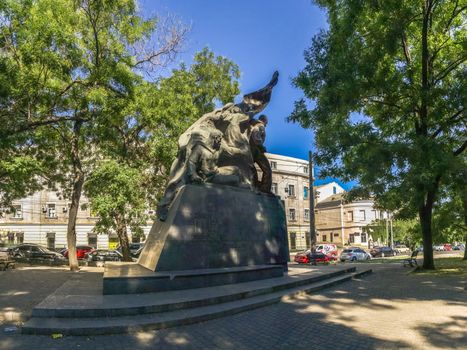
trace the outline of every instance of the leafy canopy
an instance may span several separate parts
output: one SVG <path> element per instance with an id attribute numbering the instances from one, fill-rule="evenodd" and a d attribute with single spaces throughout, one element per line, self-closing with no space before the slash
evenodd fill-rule
<path id="1" fill-rule="evenodd" d="M 306 67 L 293 79 L 294 83 L 313 104 L 303 99 L 296 102 L 294 111 L 288 119 L 316 130 L 317 163 L 323 167 L 323 176 L 330 175 L 340 177 L 346 180 L 357 179 L 363 195 L 373 194 L 388 209 L 401 209 L 400 213 L 411 217 L 426 200 L 428 191 L 436 191 L 437 182 L 442 181 L 445 175 L 466 167 L 464 150 L 467 142 L 465 107 L 467 95 L 465 61 L 467 57 L 465 18 L 462 14 L 466 6 L 464 1 L 423 1 L 397 0 L 373 1 L 355 0 L 351 1 L 317 0 L 318 4 L 328 11 L 329 30 L 321 32 L 313 38 L 311 47 L 305 51 Z"/>

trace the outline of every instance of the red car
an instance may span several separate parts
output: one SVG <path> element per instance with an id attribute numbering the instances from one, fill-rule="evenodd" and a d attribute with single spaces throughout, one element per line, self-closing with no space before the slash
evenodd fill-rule
<path id="1" fill-rule="evenodd" d="M 450 244 L 444 244 L 444 251 L 452 251 L 452 245 Z"/>
<path id="2" fill-rule="evenodd" d="M 85 259 L 88 253 L 94 249 L 93 247 L 89 246 L 78 246 L 76 247 L 77 257 L 79 259 Z M 63 254 L 67 259 L 68 257 L 68 249 L 64 251 Z"/>
<path id="3" fill-rule="evenodd" d="M 310 251 L 305 251 L 307 252 L 301 252 L 296 254 L 294 258 L 294 261 L 300 264 L 310 264 L 323 263 L 327 264 L 328 263 L 332 260 L 336 260 L 336 258 L 330 255 L 327 255 L 319 252 L 315 252 L 313 255 Z"/>

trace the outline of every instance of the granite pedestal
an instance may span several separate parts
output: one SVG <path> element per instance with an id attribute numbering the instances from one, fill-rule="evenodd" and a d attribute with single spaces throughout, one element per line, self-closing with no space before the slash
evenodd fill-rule
<path id="1" fill-rule="evenodd" d="M 136 290 L 143 291 L 149 284 L 151 290 L 189 289 L 229 283 L 237 283 L 259 279 L 278 277 L 281 271 L 286 271 L 289 258 L 285 212 L 282 204 L 278 197 L 268 194 L 254 192 L 248 189 L 220 185 L 205 184 L 201 185 L 187 185 L 181 188 L 172 204 L 166 221 L 156 221 L 149 234 L 144 248 L 138 261 L 138 267 L 118 264 L 108 264 L 104 278 L 104 290 L 114 293 L 130 293 Z"/>

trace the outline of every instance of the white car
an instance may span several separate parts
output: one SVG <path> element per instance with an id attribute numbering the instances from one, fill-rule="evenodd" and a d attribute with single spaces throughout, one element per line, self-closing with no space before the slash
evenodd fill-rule
<path id="1" fill-rule="evenodd" d="M 371 259 L 371 255 L 362 249 L 361 248 L 357 248 L 351 247 L 353 248 L 348 248 L 343 250 L 340 256 L 340 260 L 341 262 L 348 261 L 360 261 L 369 260 Z"/>
<path id="2" fill-rule="evenodd" d="M 443 251 L 445 250 L 444 245 L 434 245 L 433 248 L 434 251 Z"/>
<path id="3" fill-rule="evenodd" d="M 403 245 L 396 245 L 394 248 L 395 251 L 399 254 L 408 254 L 410 253 L 410 249 L 407 246 Z"/>

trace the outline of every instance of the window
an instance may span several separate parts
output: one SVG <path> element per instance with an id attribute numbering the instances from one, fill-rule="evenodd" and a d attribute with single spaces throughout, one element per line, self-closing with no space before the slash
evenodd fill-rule
<path id="1" fill-rule="evenodd" d="M 310 232 L 306 231 L 305 234 L 306 248 L 308 248 L 312 245 L 311 244 Z"/>
<path id="2" fill-rule="evenodd" d="M 354 235 L 355 234 L 349 234 L 349 243 L 354 243 L 355 242 Z"/>
<path id="3" fill-rule="evenodd" d="M 48 233 L 47 234 L 47 248 L 52 250 L 55 249 L 55 234 L 54 232 L 50 232 Z"/>
<path id="4" fill-rule="evenodd" d="M 14 211 L 13 218 L 16 219 L 21 219 L 23 218 L 22 209 L 22 205 L 13 205 Z"/>
<path id="5" fill-rule="evenodd" d="M 88 245 L 94 248 L 98 247 L 97 246 L 97 234 L 95 233 L 88 233 Z"/>
<path id="6" fill-rule="evenodd" d="M 352 222 L 353 220 L 353 211 L 348 211 L 347 214 L 347 221 Z"/>
<path id="7" fill-rule="evenodd" d="M 288 186 L 288 196 L 290 197 L 294 197 L 295 195 L 295 186 L 290 184 Z"/>
<path id="8" fill-rule="evenodd" d="M 377 218 L 377 211 L 376 210 L 372 210 L 373 215 L 372 216 L 372 217 L 375 221 Z"/>
<path id="9" fill-rule="evenodd" d="M 295 221 L 296 219 L 296 210 L 292 208 L 290 208 L 289 211 L 289 220 L 291 221 Z"/>
<path id="10" fill-rule="evenodd" d="M 272 193 L 277 195 L 278 191 L 277 193 L 278 184 L 273 182 L 271 186 L 271 191 Z"/>
<path id="11" fill-rule="evenodd" d="M 337 189 L 334 185 L 333 187 L 333 194 L 336 194 L 337 193 Z"/>
<path id="12" fill-rule="evenodd" d="M 308 168 L 309 170 L 308 166 L 304 166 L 303 168 L 303 172 L 306 174 L 308 174 Z"/>
<path id="13" fill-rule="evenodd" d="M 272 170 L 276 170 L 277 168 L 277 162 L 275 161 L 270 161 L 270 165 Z"/>
<path id="14" fill-rule="evenodd" d="M 290 248 L 291 250 L 295 250 L 296 248 L 296 233 L 294 232 L 290 232 Z"/>
<path id="15" fill-rule="evenodd" d="M 308 196 L 309 190 L 307 186 L 304 186 L 303 191 L 303 197 L 304 199 L 308 199 Z"/>
<path id="16" fill-rule="evenodd" d="M 304 219 L 305 221 L 309 221 L 310 217 L 310 210 L 308 209 L 304 209 Z"/>
<path id="17" fill-rule="evenodd" d="M 20 244 L 24 243 L 24 232 L 17 232 L 15 233 L 16 237 L 16 244 Z"/>
<path id="18" fill-rule="evenodd" d="M 47 218 L 57 218 L 56 209 L 56 208 L 55 204 L 47 204 L 47 207 L 46 212 Z"/>
<path id="19" fill-rule="evenodd" d="M 360 210 L 360 219 L 361 221 L 365 221 L 366 219 L 366 215 L 365 210 Z"/>
<path id="20" fill-rule="evenodd" d="M 362 233 L 361 236 L 361 243 L 366 243 L 367 241 L 367 237 L 366 233 Z"/>
<path id="21" fill-rule="evenodd" d="M 327 235 L 323 234 L 322 237 L 322 241 L 325 242 L 327 241 Z"/>

